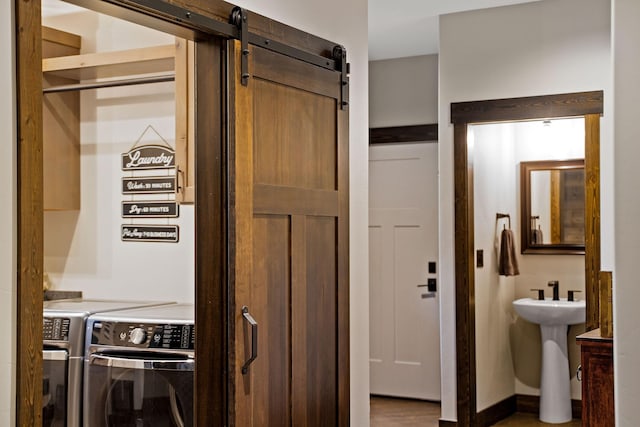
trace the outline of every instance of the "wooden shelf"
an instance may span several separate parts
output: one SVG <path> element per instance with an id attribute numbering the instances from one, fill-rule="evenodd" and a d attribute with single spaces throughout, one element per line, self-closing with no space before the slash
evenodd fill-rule
<path id="1" fill-rule="evenodd" d="M 195 93 L 193 76 L 194 70 L 194 43 L 180 38 L 175 38 L 175 43 L 171 44 L 117 51 L 79 54 L 81 40 L 79 36 L 55 29 L 43 27 L 43 35 L 47 49 L 42 61 L 43 77 L 43 87 L 48 88 L 75 84 L 85 81 L 105 78 L 120 81 L 141 76 L 175 75 L 176 127 L 175 147 L 180 189 L 175 198 L 182 203 L 193 203 L 195 178 L 194 169 L 194 105 Z M 69 120 L 74 124 L 73 138 L 74 144 L 69 150 L 74 159 L 79 155 L 79 95 L 76 86 L 70 94 L 48 93 L 46 99 L 49 104 L 54 100 L 65 100 L 66 104 L 49 108 L 44 112 L 66 111 L 70 116 Z M 70 140 L 67 135 L 63 135 L 65 119 L 61 121 L 57 112 L 51 126 L 62 128 L 54 138 L 57 142 Z M 69 209 L 69 206 L 79 206 L 79 195 L 72 202 L 58 203 L 61 207 L 52 207 L 52 209 Z M 61 160 L 57 150 L 50 149 L 58 165 Z M 53 191 L 51 199 L 57 200 L 62 197 Z M 66 188 L 61 185 L 51 185 L 52 188 Z M 55 171 L 64 168 L 50 168 Z M 75 181 L 79 182 L 79 175 Z"/>
<path id="2" fill-rule="evenodd" d="M 174 72 L 175 66 L 176 45 L 172 44 L 127 50 L 84 54 L 47 58 L 43 58 L 43 73 L 76 80 L 84 80 L 119 77 L 155 73 L 161 73 Z"/>
<path id="3" fill-rule="evenodd" d="M 45 210 L 80 210 L 80 97 L 78 92 L 64 93 L 48 94 L 43 97 L 43 205 Z M 79 54 L 82 39 L 76 35 L 43 26 L 42 53 L 44 58 Z M 78 81 L 50 74 L 43 76 L 43 87 L 74 84 Z"/>

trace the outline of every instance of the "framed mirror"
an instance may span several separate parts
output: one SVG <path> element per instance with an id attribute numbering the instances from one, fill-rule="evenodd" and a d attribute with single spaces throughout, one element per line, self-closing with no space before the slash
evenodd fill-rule
<path id="1" fill-rule="evenodd" d="M 585 254 L 585 179 L 583 158 L 573 160 L 520 162 L 521 194 L 521 253 L 526 254 Z"/>

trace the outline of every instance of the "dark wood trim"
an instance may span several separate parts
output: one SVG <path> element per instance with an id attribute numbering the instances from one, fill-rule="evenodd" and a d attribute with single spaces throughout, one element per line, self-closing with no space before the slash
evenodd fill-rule
<path id="1" fill-rule="evenodd" d="M 504 99 L 451 103 L 451 122 L 455 124 L 463 124 L 493 122 L 527 120 L 550 118 L 584 116 L 590 114 L 603 115 L 603 91 L 585 92 Z"/>
<path id="2" fill-rule="evenodd" d="M 457 413 L 459 424 L 467 426 L 477 426 L 476 412 L 475 335 L 475 302 L 474 291 L 475 275 L 473 259 L 474 238 L 473 161 L 467 150 L 467 126 L 472 123 L 529 120 L 575 116 L 587 116 L 585 122 L 589 123 L 585 143 L 590 145 L 585 151 L 585 165 L 593 162 L 591 168 L 599 172 L 599 156 L 596 161 L 592 156 L 592 144 L 599 139 L 599 133 L 594 124 L 603 110 L 603 91 L 568 94 L 458 103 L 451 103 L 451 115 L 454 128 L 455 248 L 456 326 L 457 396 Z M 586 244 L 585 251 L 599 251 L 599 227 L 594 239 L 598 244 Z M 600 219 L 599 206 L 594 203 L 591 208 L 594 212 L 585 211 L 585 216 L 593 215 Z M 598 293 L 587 287 L 586 297 L 587 301 L 597 299 Z M 598 314 L 591 312 L 593 306 L 587 302 L 587 320 Z M 591 274 L 591 270 L 587 270 L 587 277 Z M 585 268 L 594 269 L 593 265 Z M 595 271 L 596 279 L 599 270 Z M 593 179 L 599 181 L 594 175 Z"/>
<path id="3" fill-rule="evenodd" d="M 467 126 L 456 124 L 454 129 L 455 219 L 455 250 L 456 316 L 457 340 L 456 338 L 457 384 L 458 397 L 457 408 L 458 421 L 461 425 L 470 426 L 476 426 L 476 386 L 475 325 L 474 287 L 475 275 L 473 247 L 474 248 L 473 163 L 472 159 L 467 146 Z"/>
<path id="4" fill-rule="evenodd" d="M 517 402 L 516 395 L 513 395 L 485 409 L 478 413 L 478 425 L 482 427 L 488 427 L 516 413 L 517 407 Z"/>
<path id="5" fill-rule="evenodd" d="M 42 58 L 41 17 L 40 0 L 14 0 L 16 19 L 16 76 L 18 159 L 17 210 L 17 276 L 16 345 L 16 424 L 20 426 L 42 426 L 42 318 L 43 294 L 42 289 L 43 271 L 43 140 L 42 83 L 41 64 Z"/>
<path id="6" fill-rule="evenodd" d="M 438 124 L 425 124 L 423 125 L 401 126 L 392 127 L 372 128 L 369 129 L 369 144 L 394 143 L 419 142 L 437 142 L 438 138 Z"/>
<path id="7" fill-rule="evenodd" d="M 458 426 L 458 422 L 456 421 L 452 421 L 440 419 L 439 422 L 439 427 L 456 427 Z"/>
<path id="8" fill-rule="evenodd" d="M 223 88 L 225 63 L 221 40 L 197 41 L 195 56 L 196 90 L 199 95 L 196 99 L 196 117 L 195 168 L 196 174 L 195 203 L 195 267 L 196 341 L 195 395 L 206 399 L 195 398 L 195 420 L 197 426 L 212 425 L 227 425 L 227 387 L 228 377 L 227 354 L 228 349 L 227 324 L 227 307 L 226 240 L 226 144 L 224 123 L 225 117 Z"/>
<path id="9" fill-rule="evenodd" d="M 519 394 L 515 395 L 516 401 L 516 406 L 517 412 L 524 413 L 538 414 L 540 407 L 540 397 L 538 396 L 524 395 Z M 582 409 L 582 401 L 580 400 L 572 399 L 571 402 L 572 414 L 572 418 L 577 419 L 581 419 Z"/>
<path id="10" fill-rule="evenodd" d="M 598 114 L 591 114 L 585 116 L 585 275 L 586 315 L 586 331 L 600 328 L 600 302 L 599 277 L 601 266 L 601 247 L 600 234 L 601 230 L 600 203 L 600 120 Z"/>

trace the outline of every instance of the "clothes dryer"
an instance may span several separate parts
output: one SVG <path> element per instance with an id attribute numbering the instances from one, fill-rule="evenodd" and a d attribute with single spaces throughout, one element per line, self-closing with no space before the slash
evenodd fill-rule
<path id="1" fill-rule="evenodd" d="M 195 335 L 194 306 L 190 304 L 175 305 L 97 314 L 90 317 L 87 321 L 84 404 L 84 425 L 94 427 L 193 427 L 194 359 Z"/>
<path id="2" fill-rule="evenodd" d="M 63 300 L 45 301 L 43 307 L 43 427 L 81 427 L 83 365 L 85 345 L 85 321 L 92 314 L 130 308 L 148 307 L 176 303 L 170 302 L 163 302 L 85 299 L 69 299 Z"/>

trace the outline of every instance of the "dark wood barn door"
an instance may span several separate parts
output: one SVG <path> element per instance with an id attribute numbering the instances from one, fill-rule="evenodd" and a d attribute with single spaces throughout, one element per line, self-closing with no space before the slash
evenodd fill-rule
<path id="1" fill-rule="evenodd" d="M 248 85 L 241 84 L 240 42 L 230 43 L 229 67 L 230 205 L 231 345 L 230 425 L 242 426 L 347 426 L 349 413 L 348 259 L 348 112 L 341 109 L 341 77 L 338 73 L 254 46 L 250 47 Z M 253 352 L 256 359 L 247 366 Z"/>

